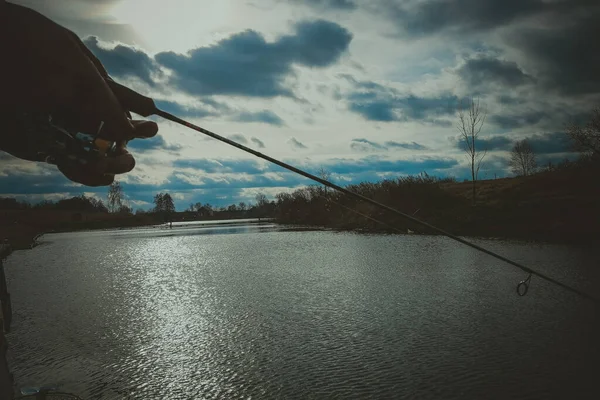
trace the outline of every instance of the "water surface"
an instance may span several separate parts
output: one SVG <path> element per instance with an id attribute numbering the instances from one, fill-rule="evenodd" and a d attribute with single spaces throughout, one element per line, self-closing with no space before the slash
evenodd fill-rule
<path id="1" fill-rule="evenodd" d="M 592 366 L 600 361 L 595 307 L 589 302 L 535 277 L 527 297 L 516 296 L 515 285 L 527 276 L 521 271 L 443 237 L 372 235 L 318 231 L 290 231 L 271 223 L 239 224 L 180 224 L 170 229 L 158 228 L 44 235 L 41 246 L 12 254 L 6 265 L 14 311 L 13 328 L 9 338 L 12 369 L 18 386 L 57 384 L 88 399 L 395 398 L 469 399 L 600 398 Z M 478 240 L 481 244 L 590 293 L 599 292 L 598 249 Z"/>

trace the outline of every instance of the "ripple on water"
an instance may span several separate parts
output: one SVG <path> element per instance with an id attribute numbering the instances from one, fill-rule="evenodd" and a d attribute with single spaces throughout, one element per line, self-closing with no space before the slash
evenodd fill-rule
<path id="1" fill-rule="evenodd" d="M 260 228 L 230 226 L 224 229 L 183 226 L 166 235 L 151 230 L 45 235 L 46 245 L 13 255 L 6 265 L 14 307 L 13 332 L 9 335 L 12 367 L 19 386 L 55 384 L 91 399 L 288 398 L 519 398 L 600 398 L 584 391 L 593 389 L 592 364 L 599 362 L 595 311 L 586 303 L 536 278 L 529 295 L 521 299 L 514 294 L 514 285 L 524 277 L 521 272 L 442 238 L 345 234 L 326 232 L 279 232 L 274 225 Z M 550 246 L 529 246 L 492 241 L 484 245 L 590 291 L 598 287 L 597 250 Z M 210 229 L 220 234 L 209 234 L 201 229 Z"/>

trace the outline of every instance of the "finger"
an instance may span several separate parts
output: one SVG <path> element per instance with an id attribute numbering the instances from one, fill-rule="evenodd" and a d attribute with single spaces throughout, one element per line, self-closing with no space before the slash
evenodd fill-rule
<path id="1" fill-rule="evenodd" d="M 103 164 L 100 168 L 103 173 L 112 174 L 121 174 L 129 172 L 135 167 L 135 161 L 134 157 L 126 150 L 120 154 L 113 156 L 107 157 L 103 160 Z"/>
<path id="2" fill-rule="evenodd" d="M 80 166 L 73 166 L 57 165 L 58 169 L 70 180 L 84 185 L 93 187 L 102 186 L 107 186 L 111 184 L 114 180 L 114 175 L 93 173 L 90 173 L 90 171 L 82 169 Z"/>
<path id="3" fill-rule="evenodd" d="M 153 137 L 157 134 L 158 130 L 158 126 L 155 122 L 151 121 L 143 120 L 132 120 L 131 122 L 134 128 L 134 136 L 131 138 L 149 138 Z"/>

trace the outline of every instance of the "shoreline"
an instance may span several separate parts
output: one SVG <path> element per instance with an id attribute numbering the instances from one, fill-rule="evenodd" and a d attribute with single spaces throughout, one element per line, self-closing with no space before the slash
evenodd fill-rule
<path id="1" fill-rule="evenodd" d="M 512 234 L 489 232 L 455 232 L 448 228 L 441 228 L 452 234 L 466 239 L 485 240 L 497 240 L 517 242 L 525 244 L 541 244 L 575 246 L 589 246 L 600 242 L 600 238 L 595 236 L 583 235 L 560 234 L 555 232 L 544 235 Z M 147 229 L 158 229 L 165 224 L 157 223 L 143 223 L 138 225 L 131 225 L 123 226 L 119 224 L 112 226 L 92 227 L 86 226 L 40 231 L 33 229 L 15 229 L 7 239 L 5 234 L 4 243 L 12 247 L 12 251 L 32 249 L 40 244 L 37 240 L 46 235 L 56 233 L 93 232 L 98 231 Z M 391 228 L 367 226 L 331 226 L 319 224 L 302 223 L 278 220 L 277 218 L 270 218 L 269 222 L 284 226 L 292 230 L 323 230 L 335 232 L 343 232 L 370 235 L 427 236 L 446 236 L 437 232 L 400 232 Z M 214 221 L 208 220 L 199 220 L 197 221 L 185 221 L 191 223 L 195 222 L 209 224 Z M 235 223 L 236 219 L 231 219 L 229 223 Z"/>
<path id="2" fill-rule="evenodd" d="M 544 237 L 540 236 L 499 235 L 485 234 L 468 234 L 449 232 L 456 236 L 469 240 L 473 239 L 478 240 L 497 240 L 515 242 L 534 245 L 537 244 L 558 245 L 573 246 L 589 246 L 600 242 L 600 237 L 574 237 L 570 240 L 564 240 L 564 237 L 548 236 Z M 345 232 L 369 235 L 378 235 L 417 236 L 439 236 L 448 237 L 440 233 L 433 232 L 421 233 L 422 232 L 403 233 L 390 229 L 381 229 L 369 227 L 339 227 L 320 225 L 315 225 L 287 222 L 280 222 L 276 221 L 278 224 L 291 227 L 290 230 L 297 230 L 293 227 L 297 227 L 300 230 L 323 230 L 335 232 Z"/>

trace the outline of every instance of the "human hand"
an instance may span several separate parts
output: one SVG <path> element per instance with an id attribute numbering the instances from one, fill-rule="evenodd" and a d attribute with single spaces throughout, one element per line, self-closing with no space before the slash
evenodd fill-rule
<path id="1" fill-rule="evenodd" d="M 126 148 L 127 141 L 137 138 L 147 138 L 156 135 L 158 128 L 155 122 L 131 120 L 108 84 L 110 77 L 98 59 L 91 53 L 74 33 L 34 11 L 27 8 L 7 3 L 1 21 L 3 53 L 8 56 L 3 63 L 7 71 L 1 75 L 3 92 L 0 98 L 2 109 L 22 110 L 74 115 L 78 120 L 94 123 L 104 122 L 104 127 L 99 136 L 103 140 L 116 143 L 116 151 L 87 164 L 63 162 L 57 167 L 68 179 L 90 186 L 102 186 L 111 184 L 115 175 L 132 171 L 136 162 Z M 19 132 L 8 129 L 0 137 L 0 141 L 14 142 L 26 139 Z"/>

